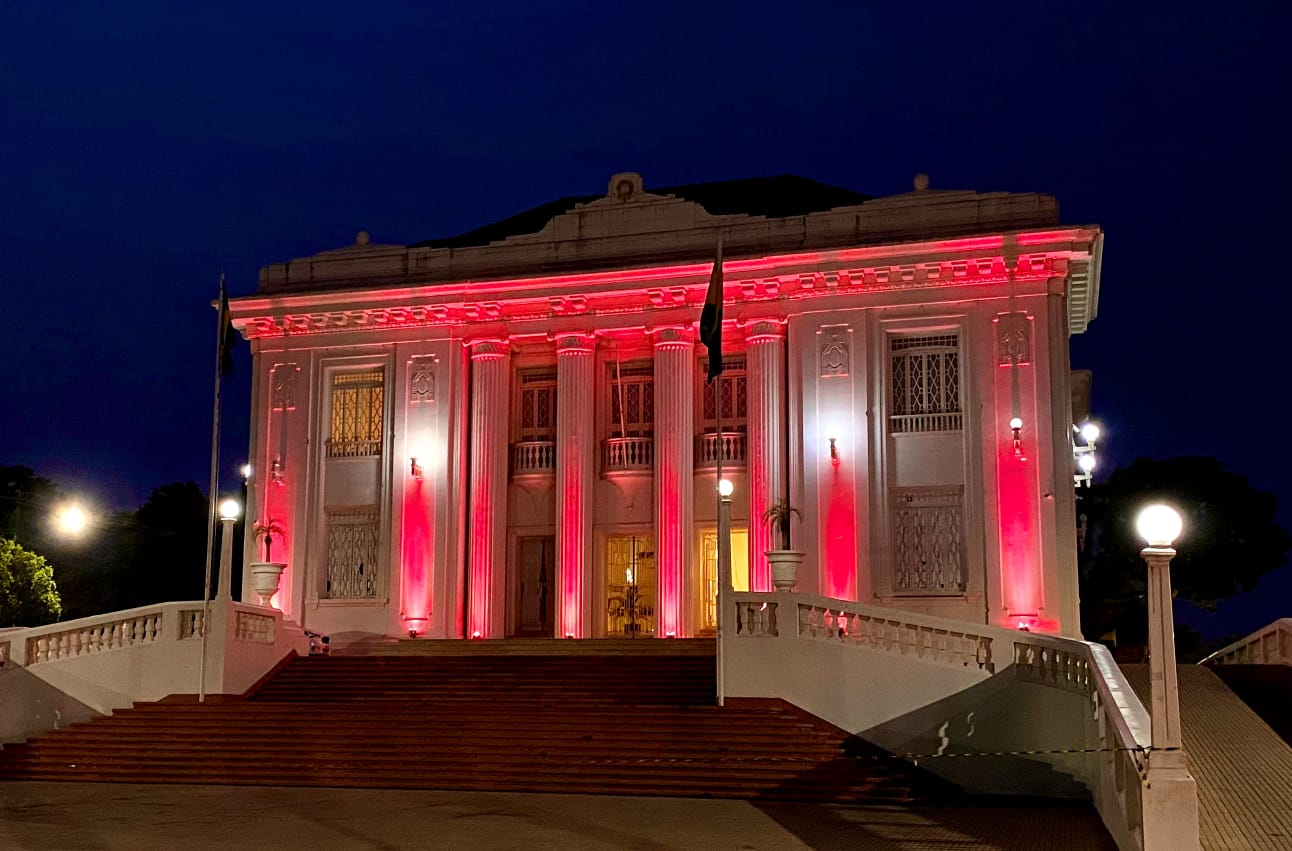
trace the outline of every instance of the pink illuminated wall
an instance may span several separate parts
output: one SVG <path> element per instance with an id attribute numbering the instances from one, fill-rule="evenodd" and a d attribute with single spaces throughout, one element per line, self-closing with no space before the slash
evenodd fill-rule
<path id="1" fill-rule="evenodd" d="M 994 429 L 997 479 L 1001 583 L 1002 599 L 1005 607 L 1004 626 L 1032 630 L 1043 629 L 1053 621 L 1046 618 L 1039 526 L 1039 482 L 1036 458 L 1037 441 L 1040 436 L 1036 410 L 1035 369 L 1030 356 L 1030 318 L 1021 313 L 1007 313 L 995 318 L 998 353 L 995 375 L 995 417 L 986 427 Z M 1016 417 L 1022 421 L 1017 442 L 1010 422 Z"/>
<path id="2" fill-rule="evenodd" d="M 265 441 L 254 476 L 260 496 L 261 514 L 255 521 L 266 526 L 272 524 L 279 529 L 271 533 L 272 543 L 267 560 L 287 564 L 280 578 L 279 590 L 270 603 L 289 617 L 293 616 L 296 567 L 292 549 L 295 540 L 294 523 L 298 483 L 304 458 L 293 433 L 298 425 L 297 392 L 304 392 L 298 365 L 294 363 L 279 363 L 269 370 L 269 399 L 267 423 L 262 433 Z M 262 537 L 257 541 L 250 562 L 267 559 Z"/>
<path id="3" fill-rule="evenodd" d="M 842 462 L 838 464 L 825 463 L 827 503 L 825 509 L 824 595 L 837 599 L 856 600 L 857 533 L 853 477 L 844 470 Z"/>
<path id="4" fill-rule="evenodd" d="M 433 550 L 434 532 L 431 507 L 430 488 L 424 480 L 408 476 L 405 480 L 403 511 L 403 527 L 400 551 L 401 581 L 401 610 L 405 629 L 424 635 L 430 622 L 432 595 L 432 571 L 431 554 Z"/>

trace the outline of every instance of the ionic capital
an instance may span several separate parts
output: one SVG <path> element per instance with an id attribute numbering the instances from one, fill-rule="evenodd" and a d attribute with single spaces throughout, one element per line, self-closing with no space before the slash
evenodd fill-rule
<path id="1" fill-rule="evenodd" d="M 742 322 L 741 326 L 745 333 L 745 341 L 750 344 L 780 341 L 785 338 L 787 320 L 783 318 L 760 318 Z"/>
<path id="2" fill-rule="evenodd" d="M 596 348 L 596 337 L 593 333 L 581 332 L 565 332 L 549 336 L 555 342 L 558 356 L 562 355 L 591 354 Z"/>
<path id="3" fill-rule="evenodd" d="M 509 344 L 507 340 L 500 338 L 477 338 L 464 341 L 464 345 L 470 349 L 470 356 L 473 361 L 501 359 L 509 353 Z"/>
<path id="4" fill-rule="evenodd" d="M 692 327 L 683 325 L 672 325 L 653 328 L 648 330 L 656 349 L 671 348 L 688 348 L 692 346 L 694 341 L 694 331 Z"/>

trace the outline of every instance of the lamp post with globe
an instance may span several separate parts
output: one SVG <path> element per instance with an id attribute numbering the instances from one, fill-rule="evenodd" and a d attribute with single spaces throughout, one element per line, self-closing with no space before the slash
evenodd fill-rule
<path id="1" fill-rule="evenodd" d="M 1137 531 L 1147 544 L 1140 552 L 1148 566 L 1149 650 L 1151 745 L 1147 763 L 1144 823 L 1144 848 L 1149 849 L 1199 849 L 1196 785 L 1188 771 L 1182 741 L 1173 621 L 1172 596 L 1169 565 L 1176 552 L 1173 545 L 1183 526 L 1179 513 L 1168 505 L 1152 504 L 1141 510 L 1136 521 Z"/>

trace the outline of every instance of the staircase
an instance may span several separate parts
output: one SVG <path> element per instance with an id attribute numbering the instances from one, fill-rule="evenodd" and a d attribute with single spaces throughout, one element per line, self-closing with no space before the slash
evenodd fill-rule
<path id="1" fill-rule="evenodd" d="M 250 697 L 196 704 L 189 699 L 143 704 L 0 751 L 0 779 L 439 789 L 687 796 L 899 803 L 945 795 L 945 787 L 916 769 L 779 700 L 715 706 L 713 642 L 638 641 L 627 653 L 593 643 L 547 641 L 518 656 L 497 641 L 471 652 L 471 642 L 454 642 L 447 656 L 431 642 L 400 642 L 377 655 L 298 658 L 290 662 Z"/>

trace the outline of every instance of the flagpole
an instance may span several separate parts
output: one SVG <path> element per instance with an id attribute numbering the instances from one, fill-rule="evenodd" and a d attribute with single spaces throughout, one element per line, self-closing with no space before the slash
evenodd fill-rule
<path id="1" fill-rule="evenodd" d="M 717 568 L 718 587 L 715 613 L 717 702 L 719 708 L 725 704 L 724 612 L 727 601 L 727 587 L 730 581 L 729 570 L 729 523 L 724 523 L 724 498 L 720 490 L 722 480 L 724 447 L 723 430 L 723 383 L 720 369 L 716 378 L 715 399 L 716 440 L 717 448 L 715 494 L 718 521 Z M 715 262 L 716 268 L 710 278 L 716 276 L 721 288 L 722 266 L 722 232 L 718 230 Z M 718 293 L 719 302 L 717 336 L 720 349 L 723 292 Z"/>
<path id="2" fill-rule="evenodd" d="M 226 317 L 224 307 L 226 300 L 224 275 L 222 270 L 220 277 L 220 300 L 217 309 L 217 342 L 214 363 L 214 390 L 208 499 L 209 507 L 204 580 L 201 655 L 199 669 L 199 702 L 204 702 L 206 693 L 205 675 L 207 664 L 207 652 L 210 629 L 210 607 L 217 496 L 221 382 Z"/>

